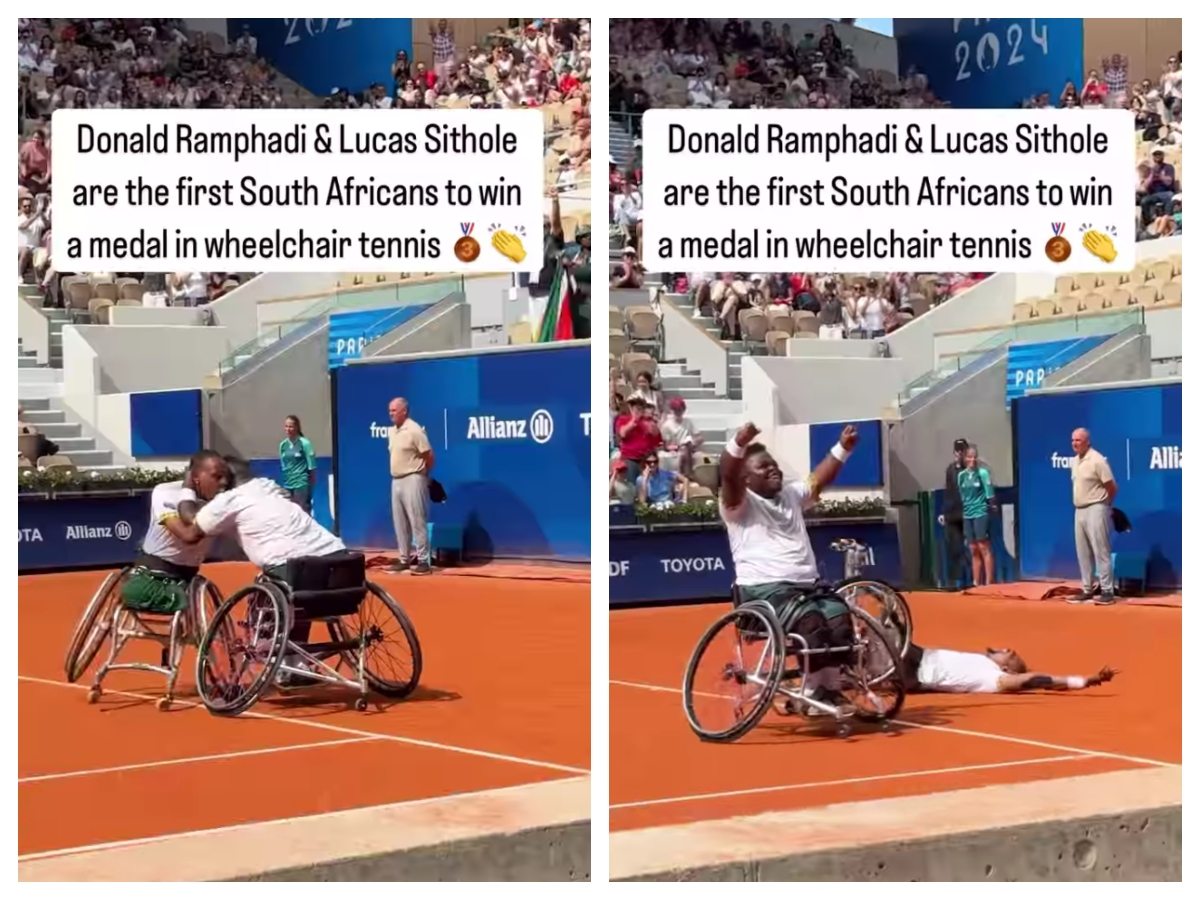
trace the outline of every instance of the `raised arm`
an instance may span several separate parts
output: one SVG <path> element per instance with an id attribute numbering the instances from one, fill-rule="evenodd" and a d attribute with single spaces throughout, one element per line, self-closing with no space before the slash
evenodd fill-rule
<path id="1" fill-rule="evenodd" d="M 728 509 L 735 509 L 741 506 L 745 496 L 745 486 L 742 476 L 746 448 L 753 443 L 760 430 L 752 423 L 746 423 L 737 432 L 722 452 L 719 463 L 720 489 L 720 499 L 722 506 Z"/>
<path id="2" fill-rule="evenodd" d="M 856 426 L 848 425 L 843 429 L 838 442 L 812 472 L 809 478 L 809 482 L 812 490 L 812 498 L 815 502 L 822 490 L 834 481 L 844 462 L 857 444 L 858 436 Z"/>
<path id="3" fill-rule="evenodd" d="M 1112 680 L 1118 671 L 1106 666 L 1093 676 L 1054 676 L 1042 673 L 1006 674 L 1000 677 L 999 686 L 1001 692 L 1018 692 L 1032 690 L 1057 690 L 1061 691 L 1078 690 L 1097 686 Z"/>

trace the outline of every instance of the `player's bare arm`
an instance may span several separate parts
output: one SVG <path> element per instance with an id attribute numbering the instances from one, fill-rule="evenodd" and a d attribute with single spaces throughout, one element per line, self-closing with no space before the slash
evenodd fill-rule
<path id="1" fill-rule="evenodd" d="M 845 459 L 856 446 L 858 439 L 858 433 L 855 425 L 846 425 L 840 435 L 838 445 L 844 455 L 841 459 L 832 451 L 826 455 L 809 476 L 809 482 L 812 490 L 813 500 L 817 499 L 825 487 L 832 483 L 840 471 Z"/>
<path id="2" fill-rule="evenodd" d="M 746 489 L 743 477 L 746 448 L 753 443 L 760 430 L 752 423 L 746 423 L 737 432 L 723 451 L 719 463 L 720 485 L 720 499 L 723 506 L 728 509 L 734 509 L 740 507 L 744 499 Z"/>
<path id="3" fill-rule="evenodd" d="M 1106 666 L 1094 675 L 1088 676 L 1054 676 L 1042 673 L 1004 674 L 1000 679 L 999 685 L 1001 692 L 1017 692 L 1035 690 L 1055 690 L 1060 691 L 1079 690 L 1098 686 L 1112 680 L 1119 672 Z"/>

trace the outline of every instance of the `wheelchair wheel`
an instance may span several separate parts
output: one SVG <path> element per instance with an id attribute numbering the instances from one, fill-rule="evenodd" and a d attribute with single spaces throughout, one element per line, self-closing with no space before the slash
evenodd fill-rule
<path id="1" fill-rule="evenodd" d="M 342 617 L 329 623 L 332 638 L 337 641 L 356 640 L 366 634 L 366 644 L 363 669 L 368 686 L 386 697 L 401 698 L 408 696 L 418 685 L 423 666 L 422 653 L 415 629 L 400 605 L 384 589 L 367 581 L 367 592 L 356 614 Z M 342 661 L 356 673 L 358 668 L 358 652 L 342 652 Z"/>
<path id="2" fill-rule="evenodd" d="M 692 730 L 703 740 L 730 742 L 742 737 L 759 722 L 770 706 L 782 676 L 786 654 L 782 629 L 772 610 L 747 603 L 724 614 L 708 629 L 700 640 L 687 666 L 683 688 L 684 711 Z"/>
<path id="3" fill-rule="evenodd" d="M 901 658 L 909 651 L 913 635 L 913 629 L 911 611 L 903 594 L 886 582 L 864 577 L 857 577 L 844 580 L 835 585 L 834 590 L 847 604 L 859 608 L 875 619 L 891 637 Z"/>
<path id="4" fill-rule="evenodd" d="M 203 576 L 198 575 L 188 585 L 188 610 L 191 629 L 190 637 L 196 646 L 199 646 L 223 601 L 221 593 L 215 584 Z"/>
<path id="5" fill-rule="evenodd" d="M 196 683 L 200 698 L 210 712 L 220 715 L 237 715 L 252 706 L 272 683 L 282 661 L 292 623 L 290 608 L 281 590 L 273 585 L 253 584 L 238 591 L 222 604 L 211 621 L 198 649 Z"/>
<path id="6" fill-rule="evenodd" d="M 126 567 L 117 572 L 110 573 L 104 580 L 86 607 L 71 637 L 65 660 L 65 673 L 69 682 L 74 683 L 82 676 L 110 635 L 115 607 L 120 603 L 120 587 L 133 568 Z"/>
<path id="7" fill-rule="evenodd" d="M 849 662 L 844 665 L 843 672 L 848 676 L 842 694 L 854 704 L 856 718 L 866 721 L 885 721 L 895 718 L 902 708 L 906 695 L 901 660 L 893 638 L 873 617 L 856 607 L 852 607 L 851 614 L 855 637 L 855 646 Z"/>

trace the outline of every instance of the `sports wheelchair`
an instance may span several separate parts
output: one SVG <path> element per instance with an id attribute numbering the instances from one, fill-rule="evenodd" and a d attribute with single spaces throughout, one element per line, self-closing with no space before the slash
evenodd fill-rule
<path id="1" fill-rule="evenodd" d="M 87 696 L 89 704 L 97 702 L 102 694 L 102 682 L 109 672 L 117 670 L 149 671 L 164 675 L 167 680 L 165 693 L 156 703 L 158 710 L 167 711 L 172 705 L 184 648 L 200 644 L 215 613 L 223 601 L 217 586 L 200 574 L 188 583 L 186 608 L 173 613 L 161 613 L 129 608 L 122 601 L 122 591 L 128 580 L 145 570 L 134 564 L 108 575 L 87 605 L 70 639 L 65 661 L 66 677 L 72 684 L 79 680 L 105 645 L 109 645 L 107 658 L 97 670 Z M 160 665 L 140 662 L 117 662 L 119 655 L 130 641 L 156 643 L 162 648 Z"/>
<path id="2" fill-rule="evenodd" d="M 702 636 L 687 665 L 683 688 L 684 712 L 693 731 L 704 741 L 733 742 L 755 727 L 778 696 L 788 712 L 832 717 L 842 737 L 850 733 L 849 719 L 887 723 L 901 712 L 906 693 L 901 657 L 894 638 L 874 617 L 832 589 L 821 586 L 784 604 L 780 611 L 766 601 L 740 602 L 734 588 L 734 608 L 719 617 Z M 848 642 L 813 648 L 796 626 L 808 604 L 831 600 L 846 608 L 850 629 Z M 811 660 L 822 653 L 841 657 L 829 666 L 836 669 L 836 692 L 845 703 L 834 704 L 810 689 Z"/>
<path id="3" fill-rule="evenodd" d="M 911 611 L 903 594 L 885 581 L 864 575 L 863 570 L 873 564 L 873 555 L 870 547 L 850 538 L 843 538 L 831 542 L 831 549 L 844 555 L 843 578 L 832 585 L 832 591 L 842 598 L 847 604 L 861 609 L 878 622 L 893 638 L 901 659 L 908 651 L 912 643 L 913 625 Z"/>
<path id="4" fill-rule="evenodd" d="M 306 557 L 290 560 L 282 573 L 261 573 L 254 582 L 231 595 L 215 614 L 198 649 L 196 683 L 200 699 L 212 714 L 227 716 L 238 715 L 253 706 L 272 686 L 287 689 L 315 683 L 342 686 L 358 692 L 354 708 L 365 712 L 370 689 L 386 697 L 403 698 L 417 688 L 422 668 L 422 654 L 414 627 L 401 607 L 379 586 L 367 580 L 365 558 L 360 553 L 346 552 L 325 557 Z M 321 622 L 329 640 L 310 640 L 310 629 Z"/>

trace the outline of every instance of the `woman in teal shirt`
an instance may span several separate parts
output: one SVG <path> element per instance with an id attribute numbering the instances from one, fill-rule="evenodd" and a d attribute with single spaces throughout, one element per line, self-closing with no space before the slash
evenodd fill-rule
<path id="1" fill-rule="evenodd" d="M 964 468 L 958 473 L 957 480 L 962 503 L 965 537 L 971 547 L 972 569 L 975 586 L 993 583 L 995 578 L 994 563 L 989 537 L 989 515 L 994 496 L 994 490 L 991 484 L 989 470 L 978 465 L 978 452 L 976 446 L 971 443 L 964 454 Z"/>
<path id="2" fill-rule="evenodd" d="M 312 507 L 312 495 L 316 479 L 316 462 L 311 442 L 303 435 L 299 418 L 293 414 L 285 418 L 285 438 L 280 442 L 279 449 L 281 465 L 281 484 L 289 493 L 291 499 L 311 515 Z"/>

